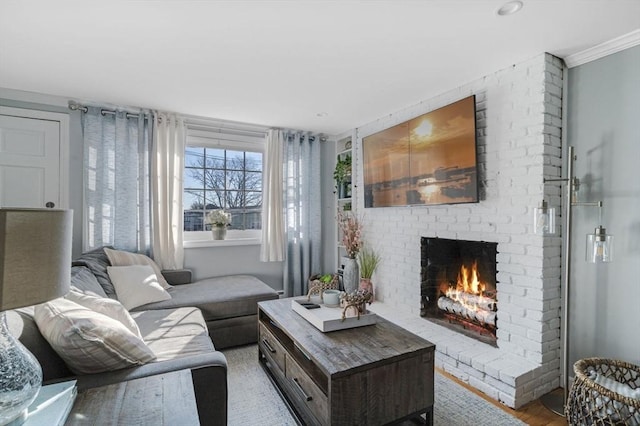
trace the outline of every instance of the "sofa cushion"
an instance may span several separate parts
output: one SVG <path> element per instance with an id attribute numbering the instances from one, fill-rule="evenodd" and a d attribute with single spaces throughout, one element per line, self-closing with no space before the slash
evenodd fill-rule
<path id="1" fill-rule="evenodd" d="M 105 297 L 97 297 L 80 293 L 74 290 L 72 290 L 64 297 L 87 308 L 119 321 L 130 331 L 137 336 L 142 339 L 138 326 L 127 310 L 119 301 Z"/>
<path id="2" fill-rule="evenodd" d="M 172 287 L 167 282 L 163 276 L 161 270 L 154 260 L 143 254 L 133 253 L 125 251 L 108 248 L 103 248 L 112 266 L 148 265 L 152 267 L 161 286 L 165 289 Z"/>
<path id="3" fill-rule="evenodd" d="M 215 350 L 207 331 L 207 327 L 201 313 L 197 308 L 189 307 L 182 308 L 150 310 L 130 313 L 138 325 L 145 341 L 156 357 L 157 361 L 179 358 L 184 356 L 205 353 Z"/>
<path id="4" fill-rule="evenodd" d="M 206 321 L 257 314 L 257 302 L 278 298 L 277 293 L 270 287 L 255 277 L 246 275 L 229 276 L 210 278 L 183 285 L 175 286 L 168 290 L 172 299 L 139 306 L 133 310 L 173 308 L 187 306 L 194 306 L 200 309 L 205 320 Z"/>
<path id="5" fill-rule="evenodd" d="M 90 373 L 96 373 L 124 368 L 129 366 L 140 365 L 155 359 L 154 354 L 141 339 L 126 328 L 122 323 L 107 316 L 96 312 L 64 298 L 60 298 L 35 307 L 35 320 L 41 333 L 58 354 L 75 374 Z"/>
<path id="6" fill-rule="evenodd" d="M 157 276 L 151 266 L 147 265 L 131 265 L 129 266 L 111 266 L 107 268 L 110 277 L 115 289 L 119 301 L 129 310 L 144 304 L 166 300 L 171 298 L 168 292 L 159 284 Z"/>
<path id="7" fill-rule="evenodd" d="M 95 275 L 91 271 L 90 269 L 84 266 L 73 266 L 71 269 L 71 283 L 70 281 L 71 288 L 81 293 L 98 297 L 107 297 L 107 296 L 104 290 L 98 282 Z"/>
<path id="8" fill-rule="evenodd" d="M 107 271 L 107 267 L 111 266 L 110 262 L 105 252 L 103 247 L 101 247 L 84 253 L 78 258 L 72 261 L 72 266 L 85 266 L 94 274 L 98 282 L 108 297 L 116 299 L 116 292 L 111 282 Z"/>

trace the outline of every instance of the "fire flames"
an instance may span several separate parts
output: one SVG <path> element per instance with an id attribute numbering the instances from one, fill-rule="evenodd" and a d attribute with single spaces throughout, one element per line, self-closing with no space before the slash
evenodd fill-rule
<path id="1" fill-rule="evenodd" d="M 495 303 L 495 299 L 483 296 L 486 289 L 485 283 L 481 282 L 477 266 L 477 260 L 470 266 L 462 264 L 457 277 L 456 287 L 452 286 L 448 287 L 445 293 L 447 298 L 460 304 L 469 311 L 476 312 L 479 310 L 491 310 Z"/>
<path id="2" fill-rule="evenodd" d="M 457 281 L 457 288 L 458 288 L 467 293 L 478 294 L 482 294 L 485 290 L 485 284 L 480 282 L 479 277 L 477 266 L 477 261 L 474 261 L 471 267 L 467 268 L 463 263 L 458 274 Z"/>

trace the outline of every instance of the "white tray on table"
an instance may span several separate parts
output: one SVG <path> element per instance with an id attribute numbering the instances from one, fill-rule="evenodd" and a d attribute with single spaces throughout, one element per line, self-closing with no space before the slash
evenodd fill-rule
<path id="1" fill-rule="evenodd" d="M 329 307 L 323 304 L 319 304 L 321 308 L 311 309 L 307 309 L 297 301 L 307 302 L 307 297 L 302 298 L 292 299 L 291 304 L 293 310 L 318 329 L 323 332 L 328 332 L 358 327 L 375 324 L 377 321 L 377 315 L 367 310 L 365 314 L 361 314 L 359 318 L 355 316 L 346 318 L 342 321 L 342 314 L 343 308 L 339 307 Z"/>

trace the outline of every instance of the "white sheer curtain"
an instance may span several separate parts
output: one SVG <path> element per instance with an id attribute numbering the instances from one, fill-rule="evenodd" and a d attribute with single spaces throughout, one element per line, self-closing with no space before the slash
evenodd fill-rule
<path id="1" fill-rule="evenodd" d="M 285 257 L 285 246 L 283 190 L 283 167 L 285 136 L 283 130 L 268 130 L 266 141 L 266 149 L 264 154 L 263 191 L 262 222 L 262 240 L 260 256 L 260 260 L 264 262 L 284 261 Z"/>
<path id="2" fill-rule="evenodd" d="M 309 277 L 314 273 L 320 272 L 321 264 L 321 203 L 320 142 L 319 138 L 309 134 L 297 132 L 285 134 L 284 163 L 284 191 L 286 246 L 286 258 L 284 272 L 284 287 L 285 295 L 292 296 L 306 294 Z"/>
<path id="3" fill-rule="evenodd" d="M 121 111 L 103 113 L 102 108 L 88 107 L 86 113 L 82 114 L 82 121 L 84 148 L 84 197 L 85 201 L 83 246 L 86 251 L 105 245 L 110 245 L 126 250 L 149 253 L 151 244 L 149 199 L 150 195 L 150 136 L 147 115 L 141 112 L 138 118 Z"/>
<path id="4" fill-rule="evenodd" d="M 320 272 L 321 252 L 321 216 L 320 193 L 321 189 L 320 156 L 319 138 L 309 134 L 270 129 L 267 136 L 263 185 L 263 210 L 261 261 L 285 261 L 283 286 L 286 297 L 306 294 L 308 279 L 313 273 Z"/>
<path id="5" fill-rule="evenodd" d="M 183 237 L 182 188 L 185 144 L 185 127 L 183 119 L 173 114 L 153 113 L 152 188 L 153 247 L 154 259 L 162 269 L 179 269 L 183 267 L 184 254 Z"/>

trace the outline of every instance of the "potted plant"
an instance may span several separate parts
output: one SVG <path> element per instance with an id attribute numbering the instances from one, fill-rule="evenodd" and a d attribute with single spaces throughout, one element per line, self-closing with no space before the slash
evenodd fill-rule
<path id="1" fill-rule="evenodd" d="M 205 224 L 210 224 L 213 237 L 214 240 L 224 240 L 226 235 L 227 228 L 231 222 L 231 214 L 221 209 L 219 210 L 214 210 L 208 213 L 205 220 Z"/>
<path id="2" fill-rule="evenodd" d="M 352 167 L 352 160 L 351 155 L 347 155 L 343 157 L 338 157 L 334 171 L 333 177 L 336 182 L 336 188 L 339 193 L 339 198 L 344 198 L 342 192 L 346 192 L 345 191 L 344 185 L 347 179 L 347 177 L 351 175 Z"/>
<path id="3" fill-rule="evenodd" d="M 363 247 L 358 253 L 357 255 L 359 263 L 360 273 L 360 289 L 366 290 L 373 295 L 373 285 L 371 281 L 372 276 L 381 262 L 381 257 L 376 251 L 368 247 Z"/>

